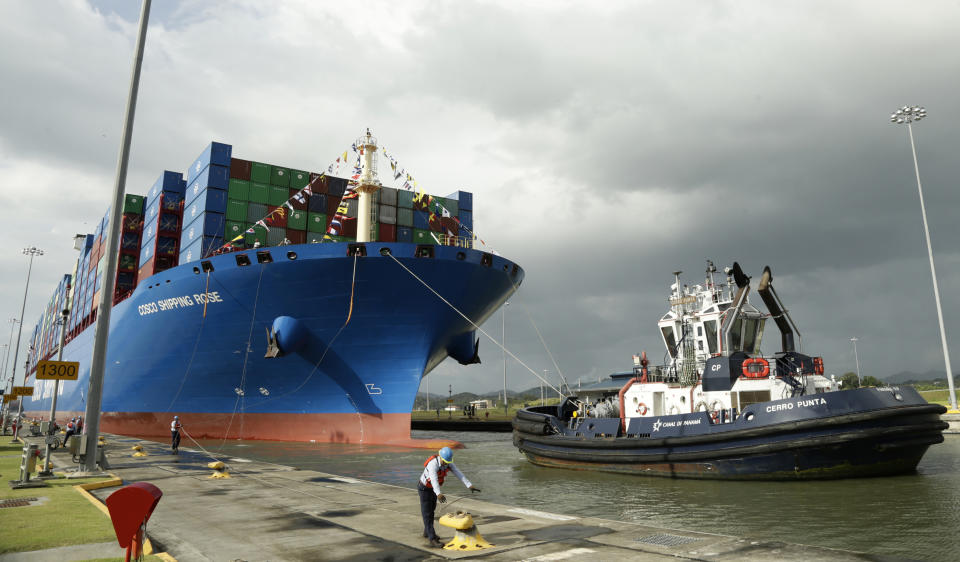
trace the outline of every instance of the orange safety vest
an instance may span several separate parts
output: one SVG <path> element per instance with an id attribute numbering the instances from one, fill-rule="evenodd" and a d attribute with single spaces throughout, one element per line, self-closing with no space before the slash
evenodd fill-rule
<path id="1" fill-rule="evenodd" d="M 450 470 L 449 465 L 441 462 L 438 471 L 438 481 L 441 486 L 443 485 L 446 473 Z M 424 462 L 424 468 L 426 468 L 429 463 L 438 457 L 438 455 L 433 455 Z M 432 482 L 428 475 L 426 481 L 426 487 L 432 489 Z"/>

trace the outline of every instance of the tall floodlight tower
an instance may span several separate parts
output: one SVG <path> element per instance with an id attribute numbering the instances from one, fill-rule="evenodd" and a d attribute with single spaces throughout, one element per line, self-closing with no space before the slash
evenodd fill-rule
<path id="1" fill-rule="evenodd" d="M 362 155 L 363 167 L 358 186 L 355 190 L 359 193 L 357 227 L 357 242 L 371 242 L 371 206 L 372 195 L 382 187 L 377 176 L 377 141 L 368 128 L 364 137 L 357 140 L 356 144 Z"/>

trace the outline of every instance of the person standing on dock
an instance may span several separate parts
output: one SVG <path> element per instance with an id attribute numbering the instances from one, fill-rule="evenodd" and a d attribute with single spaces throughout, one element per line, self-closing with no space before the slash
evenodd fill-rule
<path id="1" fill-rule="evenodd" d="M 182 426 L 179 420 L 179 416 L 174 416 L 173 420 L 171 423 L 171 446 L 173 454 L 178 454 L 178 449 L 181 438 L 180 433 Z"/>
<path id="2" fill-rule="evenodd" d="M 443 542 L 437 537 L 434 527 L 434 517 L 437 502 L 445 503 L 446 499 L 441 490 L 446 474 L 452 471 L 470 491 L 480 492 L 453 463 L 453 451 L 448 447 L 443 447 L 437 454 L 430 457 L 424 462 L 424 469 L 418 484 L 418 488 L 421 510 L 424 526 L 423 536 L 429 540 L 431 546 L 439 548 L 443 547 Z"/>

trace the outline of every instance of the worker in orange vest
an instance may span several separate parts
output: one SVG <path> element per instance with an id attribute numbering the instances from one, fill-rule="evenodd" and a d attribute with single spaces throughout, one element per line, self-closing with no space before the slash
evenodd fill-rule
<path id="1" fill-rule="evenodd" d="M 429 540 L 431 546 L 439 548 L 444 546 L 437 536 L 434 527 L 433 521 L 437 502 L 445 503 L 446 499 L 440 488 L 443 484 L 446 474 L 451 471 L 457 476 L 468 489 L 475 492 L 480 492 L 453 463 L 453 451 L 448 447 L 443 447 L 437 454 L 430 457 L 424 462 L 424 470 L 419 480 L 418 487 L 422 515 L 424 526 L 423 536 Z"/>

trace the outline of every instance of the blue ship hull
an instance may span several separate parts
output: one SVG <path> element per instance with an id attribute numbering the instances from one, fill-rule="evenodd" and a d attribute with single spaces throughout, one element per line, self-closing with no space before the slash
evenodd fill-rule
<path id="1" fill-rule="evenodd" d="M 140 283 L 133 294 L 113 308 L 102 403 L 102 430 L 133 435 L 168 435 L 169 419 L 178 414 L 193 437 L 410 444 L 409 416 L 422 377 L 450 355 L 467 364 L 472 358 L 475 327 L 451 307 L 455 308 L 479 326 L 516 290 L 523 278 L 523 270 L 507 259 L 469 249 L 430 245 L 434 257 L 418 257 L 415 244 L 367 242 L 365 257 L 348 257 L 348 243 L 311 244 L 266 248 L 216 256 L 163 271 Z M 65 346 L 64 360 L 81 362 L 80 381 L 62 383 L 57 407 L 60 419 L 84 413 L 95 328 L 91 326 Z M 297 349 L 268 359 L 269 336 L 279 316 L 295 321 L 299 340 L 280 343 Z M 28 415 L 44 416 L 50 406 L 54 381 L 38 381 L 35 396 L 24 401 Z M 246 256 L 251 263 L 241 266 L 238 256 Z M 273 260 L 260 264 L 258 253 Z M 450 303 L 446 305 L 427 285 Z"/>
<path id="2" fill-rule="evenodd" d="M 585 424 L 572 430 L 570 420 L 562 417 L 562 407 L 535 407 L 520 411 L 514 422 L 514 443 L 531 462 L 542 466 L 669 477 L 744 480 L 800 480 L 892 475 L 913 471 L 930 445 L 942 442 L 942 432 L 948 425 L 938 417 L 947 410 L 943 406 L 929 404 L 912 387 L 868 388 L 798 397 L 750 405 L 734 421 L 715 420 L 705 412 L 631 419 L 626 433 L 621 431 L 621 418 L 584 419 Z"/>

